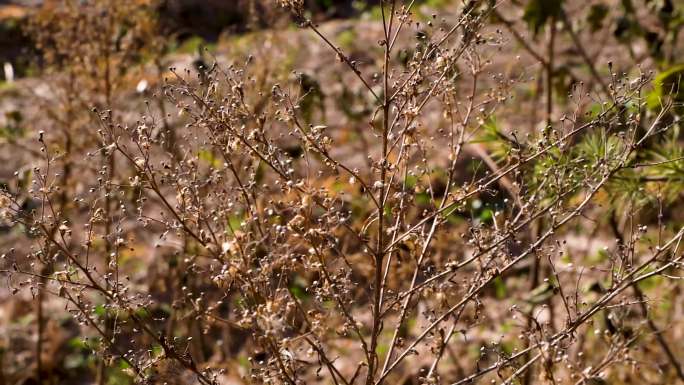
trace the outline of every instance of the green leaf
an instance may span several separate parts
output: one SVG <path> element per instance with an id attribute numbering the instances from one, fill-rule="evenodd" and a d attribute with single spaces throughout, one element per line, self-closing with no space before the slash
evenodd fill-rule
<path id="1" fill-rule="evenodd" d="M 65 369 L 72 370 L 76 370 L 82 368 L 86 366 L 87 362 L 84 356 L 80 354 L 69 354 L 64 358 L 64 362 L 63 364 Z"/>
<path id="2" fill-rule="evenodd" d="M 204 161 L 212 167 L 217 169 L 221 169 L 222 164 L 221 160 L 214 156 L 214 155 L 211 151 L 207 150 L 200 150 L 198 153 L 198 158 Z"/>
<path id="3" fill-rule="evenodd" d="M 505 283 L 501 277 L 499 276 L 500 277 L 496 277 L 493 281 L 495 292 L 496 298 L 499 299 L 505 299 L 507 296 L 507 288 Z"/>
<path id="4" fill-rule="evenodd" d="M 427 192 L 416 193 L 414 199 L 415 199 L 415 203 L 419 205 L 429 205 L 430 203 L 430 196 Z"/>
<path id="5" fill-rule="evenodd" d="M 488 223 L 492 222 L 494 217 L 494 213 L 492 209 L 487 208 L 483 210 L 482 210 L 478 217 L 479 220 L 483 223 Z"/>
<path id="6" fill-rule="evenodd" d="M 595 4 L 591 6 L 589 13 L 587 17 L 587 21 L 589 25 L 592 32 L 596 32 L 603 27 L 603 22 L 608 14 L 610 9 L 604 4 Z"/>
<path id="7" fill-rule="evenodd" d="M 359 41 L 359 38 L 355 29 L 351 28 L 343 31 L 339 33 L 337 37 L 337 41 L 340 46 L 347 51 L 351 51 Z"/>
<path id="8" fill-rule="evenodd" d="M 144 319 L 145 318 L 149 318 L 151 315 L 149 311 L 145 308 L 143 307 L 141 307 L 135 310 L 135 314 L 139 317 Z"/>
<path id="9" fill-rule="evenodd" d="M 3 127 L 0 126 L 0 138 L 4 138 L 10 140 L 15 140 L 24 137 L 25 133 L 24 128 L 22 124 L 23 120 L 23 116 L 20 111 L 13 110 L 5 113 L 5 118 L 7 122 L 7 125 Z"/>
<path id="10" fill-rule="evenodd" d="M 243 218 L 241 215 L 231 215 L 228 219 L 228 225 L 231 233 L 242 228 Z"/>
<path id="11" fill-rule="evenodd" d="M 105 316 L 107 312 L 103 304 L 100 304 L 95 307 L 95 311 L 94 311 L 97 316 L 102 318 L 103 317 Z"/>
<path id="12" fill-rule="evenodd" d="M 334 3 L 333 0 L 316 0 L 316 4 L 321 7 L 324 9 L 322 10 L 328 10 L 328 9 L 333 7 Z"/>
<path id="13" fill-rule="evenodd" d="M 297 276 L 290 285 L 288 289 L 292 295 L 296 298 L 301 301 L 306 300 L 309 296 L 307 290 L 308 283 L 303 277 Z"/>
<path id="14" fill-rule="evenodd" d="M 626 13 L 631 14 L 635 13 L 635 10 L 632 0 L 622 0 L 621 3 L 621 4 L 623 8 Z"/>
<path id="15" fill-rule="evenodd" d="M 68 346 L 75 350 L 77 349 L 81 350 L 85 350 L 89 349 L 84 339 L 80 337 L 75 337 L 68 340 Z"/>
<path id="16" fill-rule="evenodd" d="M 554 285 L 548 282 L 545 282 L 533 289 L 529 294 L 525 300 L 531 304 L 536 305 L 543 303 L 554 295 Z"/>
<path id="17" fill-rule="evenodd" d="M 126 371 L 128 365 L 122 360 L 119 361 L 122 363 L 119 367 L 111 367 L 107 369 L 106 380 L 106 385 L 129 385 L 134 383 L 133 378 Z"/>
<path id="18" fill-rule="evenodd" d="M 649 49 L 651 55 L 654 59 L 661 60 L 663 56 L 662 48 L 664 44 L 664 41 L 657 32 L 646 30 L 644 30 L 644 38 L 646 42 Z"/>
<path id="19" fill-rule="evenodd" d="M 684 102 L 684 93 L 681 89 L 684 76 L 684 64 L 677 64 L 664 71 L 657 75 L 653 81 L 654 87 L 653 91 L 647 96 L 647 104 L 650 109 L 658 109 L 666 96 L 672 96 L 676 102 Z"/>
<path id="20" fill-rule="evenodd" d="M 525 8 L 523 18 L 527 23 L 529 27 L 533 30 L 536 36 L 549 19 L 557 18 L 561 14 L 563 0 L 531 0 Z"/>
<path id="21" fill-rule="evenodd" d="M 407 175 L 404 182 L 407 189 L 413 189 L 416 185 L 418 181 L 418 179 L 416 176 L 412 175 Z"/>
<path id="22" fill-rule="evenodd" d="M 162 357 L 164 353 L 164 351 L 163 347 L 157 344 L 154 344 L 150 352 L 151 353 L 153 357 L 157 358 L 158 357 Z"/>

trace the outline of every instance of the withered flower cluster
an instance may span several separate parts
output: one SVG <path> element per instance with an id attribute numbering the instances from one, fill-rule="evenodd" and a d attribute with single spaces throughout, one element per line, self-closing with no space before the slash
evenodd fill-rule
<path id="1" fill-rule="evenodd" d="M 41 301 L 53 294 L 80 325 L 82 344 L 98 355 L 98 381 L 105 384 L 109 368 L 119 367 L 138 383 L 188 383 L 349 384 L 601 383 L 617 365 L 638 368 L 643 357 L 635 347 L 646 338 L 659 338 L 655 348 L 677 375 L 678 360 L 649 314 L 651 305 L 642 283 L 677 277 L 684 258 L 680 245 L 684 229 L 661 216 L 670 201 L 656 193 L 674 174 L 656 174 L 664 166 L 681 165 L 681 158 L 653 150 L 679 132 L 678 107 L 666 95 L 651 109 L 644 96 L 654 76 L 639 69 L 601 75 L 596 64 L 562 96 L 554 95 L 553 80 L 562 66 L 554 61 L 554 44 L 581 44 L 574 26 L 560 12 L 547 27 L 548 59 L 521 36 L 498 2 L 467 1 L 442 16 L 420 14 L 418 1 L 381 0 L 380 17 L 367 32 L 380 38 L 360 56 L 345 51 L 324 27 L 304 19 L 300 25 L 316 38 L 326 64 L 339 76 L 334 85 L 299 74 L 279 79 L 263 68 L 269 61 L 267 54 L 226 63 L 214 57 L 198 69 L 170 69 L 161 75 L 141 114 L 117 94 L 143 61 L 138 54 L 159 50 L 141 3 L 92 1 L 83 9 L 65 7 L 63 15 L 37 25 L 50 33 L 37 41 L 50 66 L 59 103 L 47 119 L 55 124 L 36 136 L 40 160 L 32 170 L 26 194 L 19 192 L 21 172 L 0 197 L 3 223 L 24 227 L 28 246 L 5 251 L 3 272 L 12 291 L 24 288 Z M 541 66 L 539 81 L 545 100 L 524 97 L 529 70 L 503 74 L 497 56 L 505 47 L 520 43 Z M 316 110 L 316 103 L 328 103 L 338 96 L 353 117 Z M 303 0 L 278 0 L 300 20 L 306 17 Z M 528 109 L 546 111 L 528 129 Z M 657 225 L 648 222 L 651 207 L 659 207 Z M 38 365 L 41 374 L 41 341 L 47 337 L 38 335 Z M 50 316 L 40 313 L 39 328 Z"/>

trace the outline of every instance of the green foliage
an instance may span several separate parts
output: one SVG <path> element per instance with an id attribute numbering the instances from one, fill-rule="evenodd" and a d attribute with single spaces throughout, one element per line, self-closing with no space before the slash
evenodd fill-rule
<path id="1" fill-rule="evenodd" d="M 23 122 L 23 114 L 19 111 L 14 110 L 5 113 L 6 122 L 7 122 L 5 126 L 0 126 L 0 137 L 12 141 L 24 137 L 25 133 Z"/>
<path id="2" fill-rule="evenodd" d="M 615 135 L 610 133 L 605 128 L 601 128 L 596 131 L 584 137 L 582 141 L 577 147 L 576 158 L 584 160 L 588 166 L 592 166 L 608 162 L 616 162 L 625 151 L 624 143 Z"/>
<path id="3" fill-rule="evenodd" d="M 650 57 L 659 65 L 666 65 L 674 60 L 678 37 L 684 24 L 684 18 L 680 5 L 670 0 L 637 2 L 630 0 L 621 0 L 622 15 L 617 18 L 613 32 L 615 37 L 628 48 L 631 56 L 636 57 L 632 47 L 637 39 L 643 39 L 649 50 Z M 646 8 L 648 12 L 658 16 L 656 23 L 644 22 L 645 18 L 636 11 L 641 8 Z"/>
<path id="4" fill-rule="evenodd" d="M 557 19 L 561 14 L 562 10 L 563 0 L 531 0 L 525 8 L 523 18 L 527 23 L 530 29 L 533 30 L 536 36 L 543 28 L 545 24 L 551 20 Z"/>
<path id="5" fill-rule="evenodd" d="M 639 288 L 643 291 L 649 291 L 654 289 L 660 286 L 662 286 L 665 280 L 662 276 L 658 275 L 653 276 L 643 280 L 638 283 Z M 646 269 L 648 270 L 641 272 L 644 274 L 649 273 L 651 269 Z"/>
<path id="6" fill-rule="evenodd" d="M 606 187 L 608 194 L 613 198 L 611 201 L 613 208 L 618 211 L 626 209 L 625 205 L 632 205 L 638 207 L 646 207 L 653 202 L 654 196 L 648 193 L 639 173 L 633 169 L 624 169 L 614 178 L 610 182 Z"/>
<path id="7" fill-rule="evenodd" d="M 233 233 L 238 230 L 242 227 L 243 219 L 244 218 L 240 215 L 231 215 L 228 219 L 228 223 L 229 233 Z"/>
<path id="8" fill-rule="evenodd" d="M 556 95 L 558 99 L 563 100 L 567 99 L 569 90 L 571 90 L 573 85 L 577 83 L 578 81 L 573 75 L 570 70 L 569 66 L 564 65 L 560 66 L 554 70 L 553 82 L 553 88 Z"/>
<path id="9" fill-rule="evenodd" d="M 426 192 L 422 192 L 414 194 L 414 200 L 417 205 L 425 206 L 430 204 L 430 195 Z"/>
<path id="10" fill-rule="evenodd" d="M 158 358 L 163 356 L 164 354 L 164 350 L 162 346 L 157 344 L 154 344 L 151 349 L 150 354 L 154 357 Z"/>
<path id="11" fill-rule="evenodd" d="M 297 105 L 303 119 L 307 124 L 311 123 L 315 112 L 319 112 L 321 116 L 321 121 L 325 122 L 325 95 L 321 87 L 319 80 L 313 76 L 305 73 L 299 73 L 297 78 L 302 93 Z"/>
<path id="12" fill-rule="evenodd" d="M 602 28 L 605 19 L 609 12 L 609 8 L 605 4 L 599 3 L 591 6 L 589 13 L 587 16 L 587 21 L 589 25 L 592 32 L 595 32 Z"/>
<path id="13" fill-rule="evenodd" d="M 505 158 L 512 151 L 512 144 L 503 133 L 495 116 L 489 116 L 482 126 L 482 132 L 473 143 L 486 143 L 491 153 L 492 157 L 496 160 Z"/>
<path id="14" fill-rule="evenodd" d="M 316 5 L 320 7 L 324 10 L 327 10 L 334 6 L 334 1 L 332 0 L 315 0 Z"/>
<path id="15" fill-rule="evenodd" d="M 378 4 L 367 9 L 366 10 L 363 15 L 366 18 L 374 21 L 378 21 L 382 20 L 382 10 L 380 6 Z"/>
<path id="16" fill-rule="evenodd" d="M 301 301 L 305 300 L 310 296 L 307 292 L 307 288 L 309 284 L 306 279 L 298 275 L 292 281 L 289 286 L 289 290 L 294 297 Z"/>
<path id="17" fill-rule="evenodd" d="M 545 303 L 547 300 L 553 296 L 556 289 L 553 283 L 549 282 L 543 282 L 532 290 L 525 299 L 526 302 L 533 305 L 537 305 Z"/>
<path id="18" fill-rule="evenodd" d="M 505 281 L 500 277 L 496 277 L 493 282 L 493 283 L 495 290 L 495 294 L 498 299 L 504 299 L 508 296 L 508 292 Z"/>
<path id="19" fill-rule="evenodd" d="M 361 121 L 372 109 L 371 105 L 366 97 L 366 93 L 361 90 L 355 90 L 350 88 L 340 80 L 340 82 L 342 89 L 341 94 L 336 98 L 334 100 L 337 108 L 343 113 L 345 117 L 353 122 Z"/>
<path id="20" fill-rule="evenodd" d="M 126 372 L 126 368 L 118 368 L 108 368 L 107 373 L 107 385 L 126 385 L 133 384 L 134 380 L 131 375 Z M 123 362 L 125 365 L 125 361 L 120 361 Z"/>
<path id="21" fill-rule="evenodd" d="M 673 98 L 673 101 L 680 104 L 684 102 L 684 93 L 681 89 L 681 83 L 684 76 L 684 64 L 678 64 L 672 66 L 668 69 L 658 74 L 653 81 L 654 89 L 647 95 L 647 104 L 649 108 L 655 110 L 665 103 L 665 98 L 669 96 Z"/>
<path id="22" fill-rule="evenodd" d="M 661 183 L 659 191 L 661 196 L 668 202 L 676 202 L 680 197 L 681 192 L 684 191 L 684 149 L 678 140 L 680 129 L 675 126 L 672 130 L 671 140 L 659 143 L 646 153 L 647 160 L 641 160 L 644 170 L 641 175 L 648 180 L 661 181 L 665 181 L 668 183 Z M 648 195 L 648 191 L 644 191 L 643 182 L 639 186 L 643 194 Z M 649 195 L 652 200 L 654 198 Z"/>
<path id="23" fill-rule="evenodd" d="M 195 54 L 199 52 L 203 49 L 207 49 L 208 51 L 212 52 L 216 50 L 216 44 L 207 42 L 202 37 L 198 36 L 193 36 L 179 43 L 176 47 L 172 47 L 171 50 L 180 53 L 191 54 Z"/>
<path id="24" fill-rule="evenodd" d="M 484 202 L 480 199 L 475 199 L 470 202 L 470 216 L 474 223 L 479 224 L 491 224 L 494 219 L 494 215 L 493 204 Z"/>
<path id="25" fill-rule="evenodd" d="M 209 165 L 214 168 L 219 169 L 221 168 L 222 164 L 221 160 L 214 155 L 211 151 L 207 150 L 200 150 L 198 153 L 198 158 L 204 161 Z"/>
<path id="26" fill-rule="evenodd" d="M 352 28 L 343 31 L 339 33 L 337 37 L 337 41 L 344 50 L 349 51 L 354 47 L 357 40 L 358 40 L 358 36 L 356 30 Z"/>
<path id="27" fill-rule="evenodd" d="M 99 318 L 103 318 L 106 316 L 107 312 L 105 307 L 103 304 L 99 304 L 95 307 L 94 312 Z"/>

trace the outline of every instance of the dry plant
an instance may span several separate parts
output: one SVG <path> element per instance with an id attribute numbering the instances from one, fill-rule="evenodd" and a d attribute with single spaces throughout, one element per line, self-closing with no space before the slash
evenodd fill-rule
<path id="1" fill-rule="evenodd" d="M 518 83 L 492 70 L 492 53 L 510 41 L 489 21 L 505 19 L 498 2 L 465 1 L 449 19 L 417 14 L 415 1 L 386 0 L 380 5 L 382 38 L 366 51 L 373 61 L 357 62 L 310 20 L 300 0 L 279 0 L 298 24 L 319 38 L 356 86 L 356 102 L 369 106 L 361 120 L 364 153 L 345 151 L 343 123 L 316 124 L 317 117 L 304 109 L 316 87 L 303 87 L 301 75 L 279 83 L 260 78 L 259 57 L 228 64 L 212 63 L 195 71 L 171 69 L 162 92 L 183 121 L 170 144 L 166 114 L 148 110 L 134 123 L 112 107 L 113 69 L 125 69 L 129 52 L 118 44 L 135 44 L 135 29 L 125 29 L 111 52 L 111 30 L 89 40 L 77 51 L 56 33 L 46 59 L 64 65 L 66 80 L 88 70 L 105 83 L 93 85 L 88 94 L 102 101 L 82 100 L 97 125 L 80 146 L 98 148 L 85 157 L 88 178 L 77 190 L 65 178 L 75 178 L 64 158 L 77 152 L 50 144 L 73 137 L 73 129 L 38 134 L 42 163 L 34 169 L 29 194 L 35 203 L 30 211 L 9 187 L 0 200 L 6 222 L 24 226 L 32 245 L 29 252 L 5 251 L 7 286 L 56 295 L 82 327 L 83 344 L 101 358 L 99 381 L 104 381 L 106 368 L 123 367 L 137 382 L 221 384 L 239 376 L 227 360 L 245 347 L 251 354 L 243 380 L 248 383 L 421 384 L 512 383 L 605 384 L 609 367 L 640 368 L 639 344 L 654 333 L 674 375 L 683 378 L 676 355 L 650 316 L 651 303 L 642 290 L 643 282 L 677 277 L 684 255 L 680 246 L 684 228 L 661 218 L 669 202 L 659 185 L 681 177 L 682 158 L 652 151 L 660 144 L 679 140 L 678 101 L 665 92 L 654 109 L 648 107 L 645 95 L 653 76 L 647 72 L 611 73 L 605 80 L 592 62 L 593 88 L 578 81 L 567 96 L 571 109 L 557 118 L 549 91 L 544 124 L 531 131 L 502 129 L 495 117 L 517 102 L 514 90 Z M 595 228 L 609 217 L 612 242 L 598 253 L 601 257 L 587 263 L 569 243 L 578 228 Z M 163 250 L 139 274 L 130 270 L 135 257 Z M 649 204 L 661 208 L 656 228 L 643 226 Z M 571 24 L 555 23 L 552 28 L 576 42 Z M 538 55 L 544 70 L 554 77 L 553 61 Z M 126 21 L 140 6 L 119 9 Z M 79 37 L 96 29 L 85 25 Z M 80 99 L 67 93 L 69 104 Z M 82 23 L 59 18 L 70 26 Z"/>

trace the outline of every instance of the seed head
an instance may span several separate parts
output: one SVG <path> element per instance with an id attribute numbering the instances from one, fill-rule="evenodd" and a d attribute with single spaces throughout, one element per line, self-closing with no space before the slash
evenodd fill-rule
<path id="1" fill-rule="evenodd" d="M 278 4 L 282 7 L 288 9 L 293 12 L 299 15 L 303 12 L 304 8 L 304 1 L 302 0 L 277 0 Z"/>

